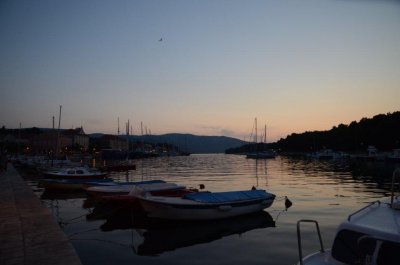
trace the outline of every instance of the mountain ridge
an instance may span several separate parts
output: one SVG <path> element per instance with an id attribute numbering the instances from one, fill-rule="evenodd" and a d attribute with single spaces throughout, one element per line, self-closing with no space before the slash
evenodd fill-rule
<path id="1" fill-rule="evenodd" d="M 139 142 L 142 141 L 148 143 L 164 143 L 173 145 L 178 147 L 182 151 L 192 153 L 224 153 L 226 149 L 237 147 L 247 143 L 243 141 L 232 137 L 224 136 L 204 136 L 185 133 L 167 133 L 169 134 L 155 135 L 128 135 L 130 136 L 123 135 L 119 135 L 119 137 L 124 138 L 128 137 L 129 141 L 135 141 Z M 103 135 L 108 135 L 101 133 L 93 133 L 88 135 L 93 138 L 101 137 Z"/>

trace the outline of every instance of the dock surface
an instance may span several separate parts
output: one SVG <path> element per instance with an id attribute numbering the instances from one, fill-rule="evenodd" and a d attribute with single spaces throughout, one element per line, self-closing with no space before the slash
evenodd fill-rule
<path id="1" fill-rule="evenodd" d="M 49 210 L 44 206 L 12 165 L 8 164 L 7 170 L 0 172 L 0 265 L 15 265 L 19 264 L 34 265 L 68 265 L 82 265 L 80 260 L 75 250 L 62 230 L 56 222 Z"/>

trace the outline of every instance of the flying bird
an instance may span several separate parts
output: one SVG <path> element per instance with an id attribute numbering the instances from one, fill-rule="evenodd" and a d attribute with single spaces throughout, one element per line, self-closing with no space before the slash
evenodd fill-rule
<path id="1" fill-rule="evenodd" d="M 158 40 L 159 42 L 163 41 L 163 38 L 161 38 Z"/>

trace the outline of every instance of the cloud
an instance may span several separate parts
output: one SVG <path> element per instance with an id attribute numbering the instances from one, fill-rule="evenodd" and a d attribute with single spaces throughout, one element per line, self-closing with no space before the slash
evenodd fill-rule
<path id="1" fill-rule="evenodd" d="M 219 126 L 201 125 L 197 127 L 200 129 L 198 130 L 208 135 L 220 136 L 224 136 L 236 138 L 241 139 L 244 137 L 242 134 L 238 134 L 238 133 L 230 129 Z"/>

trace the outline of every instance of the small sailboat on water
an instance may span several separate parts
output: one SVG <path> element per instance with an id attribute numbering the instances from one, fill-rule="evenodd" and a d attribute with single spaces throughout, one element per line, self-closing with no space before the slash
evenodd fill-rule
<path id="1" fill-rule="evenodd" d="M 265 124 L 264 131 L 264 140 L 262 144 L 262 148 L 259 148 L 259 145 L 257 141 L 257 118 L 255 118 L 255 149 L 253 152 L 246 154 L 246 158 L 257 159 L 272 159 L 276 157 L 276 155 L 274 151 L 266 148 L 266 126 Z"/>

